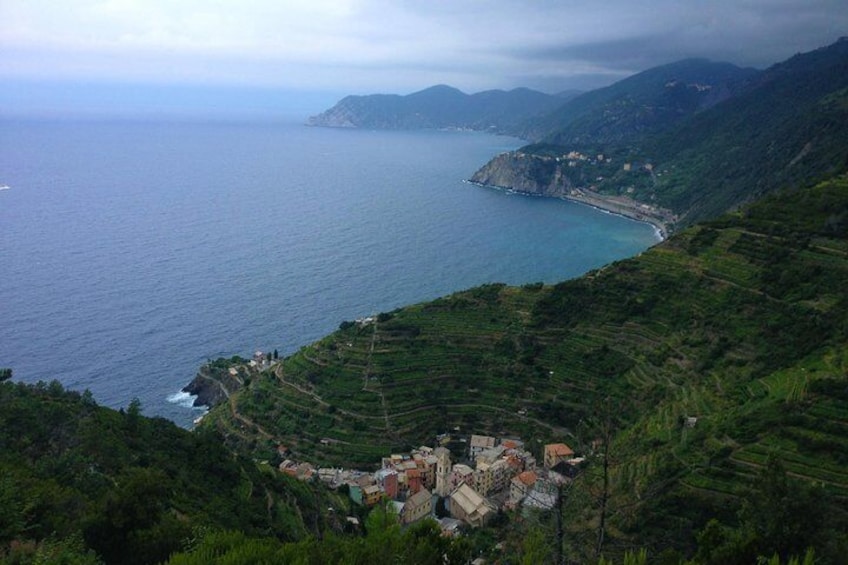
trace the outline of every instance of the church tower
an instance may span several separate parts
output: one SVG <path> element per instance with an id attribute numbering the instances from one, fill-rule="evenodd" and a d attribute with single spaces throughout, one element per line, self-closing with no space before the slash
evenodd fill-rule
<path id="1" fill-rule="evenodd" d="M 438 496 L 445 497 L 450 495 L 450 483 L 451 463 L 449 450 L 443 447 L 439 447 L 434 450 L 434 454 L 437 458 L 436 471 L 436 485 L 435 492 Z"/>

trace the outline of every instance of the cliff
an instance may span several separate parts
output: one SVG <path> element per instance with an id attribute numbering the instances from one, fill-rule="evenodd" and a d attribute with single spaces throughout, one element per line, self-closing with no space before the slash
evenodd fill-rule
<path id="1" fill-rule="evenodd" d="M 204 406 L 211 408 L 227 401 L 229 395 L 241 389 L 245 385 L 244 369 L 223 359 L 219 359 L 201 366 L 193 380 L 181 390 L 196 396 L 193 405 L 197 407 Z M 235 369 L 235 374 L 230 373 L 230 368 Z"/>
<path id="2" fill-rule="evenodd" d="M 498 155 L 481 168 L 471 177 L 470 181 L 477 184 L 507 189 L 531 195 L 555 197 L 562 197 L 568 194 L 573 187 L 568 177 L 562 174 L 560 163 L 554 158 L 519 152 L 509 152 Z"/>
<path id="3" fill-rule="evenodd" d="M 653 224 L 664 239 L 679 218 L 670 210 L 639 201 L 624 195 L 613 195 L 601 194 L 590 188 L 582 188 L 597 179 L 589 178 L 588 172 L 584 167 L 570 166 L 568 160 L 564 161 L 553 157 L 520 152 L 501 153 L 480 169 L 471 177 L 470 182 L 481 185 L 501 188 L 529 195 L 562 198 L 578 202 L 633 219 Z"/>

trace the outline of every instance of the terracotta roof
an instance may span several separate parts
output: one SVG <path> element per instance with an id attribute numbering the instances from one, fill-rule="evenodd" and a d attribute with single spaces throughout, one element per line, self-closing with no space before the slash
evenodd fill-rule
<path id="1" fill-rule="evenodd" d="M 525 471 L 521 473 L 517 477 L 521 482 L 528 486 L 532 486 L 536 481 L 537 477 L 534 471 Z"/>
<path id="2" fill-rule="evenodd" d="M 563 443 L 556 444 L 549 444 L 545 446 L 545 452 L 558 456 L 569 456 L 574 454 L 573 450 L 570 447 Z"/>

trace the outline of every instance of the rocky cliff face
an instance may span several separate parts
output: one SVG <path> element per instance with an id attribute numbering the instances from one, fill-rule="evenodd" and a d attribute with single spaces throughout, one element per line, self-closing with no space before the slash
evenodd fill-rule
<path id="1" fill-rule="evenodd" d="M 476 172 L 469 181 L 474 183 L 508 189 L 523 193 L 540 196 L 561 197 L 568 195 L 573 187 L 571 182 L 562 172 L 560 163 L 555 158 L 538 156 L 519 152 L 511 152 L 498 155 Z"/>
<path id="2" fill-rule="evenodd" d="M 357 116 L 355 112 L 349 107 L 343 103 L 339 103 L 328 110 L 318 115 L 310 117 L 307 122 L 307 125 L 316 126 L 342 128 L 354 128 L 359 127 Z"/>
<path id="3" fill-rule="evenodd" d="M 197 397 L 192 404 L 197 407 L 206 406 L 210 408 L 227 401 L 229 394 L 238 390 L 243 386 L 243 381 L 237 376 L 232 375 L 225 369 L 207 364 L 202 366 L 192 381 L 181 390 Z"/>
<path id="4" fill-rule="evenodd" d="M 534 155 L 517 151 L 498 155 L 474 174 L 469 181 L 482 185 L 503 188 L 524 194 L 569 199 L 620 215 L 653 224 L 663 238 L 669 233 L 679 218 L 673 211 L 635 200 L 625 195 L 612 195 L 596 192 L 594 186 L 590 189 L 585 188 L 587 182 L 586 174 L 568 166 L 568 162 L 553 157 Z"/>

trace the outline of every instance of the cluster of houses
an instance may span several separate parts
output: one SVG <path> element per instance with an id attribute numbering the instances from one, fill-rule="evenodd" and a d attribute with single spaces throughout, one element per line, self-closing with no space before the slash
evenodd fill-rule
<path id="1" fill-rule="evenodd" d="M 499 441 L 490 436 L 472 435 L 466 442 L 468 448 L 465 462 L 454 462 L 447 446 L 451 438 L 442 436 L 436 448 L 423 446 L 409 453 L 391 455 L 382 459 L 380 469 L 373 473 L 346 469 L 326 468 L 315 469 L 307 463 L 297 463 L 287 459 L 280 464 L 280 471 L 304 480 L 317 478 L 332 488 L 347 487 L 351 500 L 370 508 L 386 500 L 395 507 L 402 524 L 410 524 L 426 517 L 437 518 L 445 533 L 452 534 L 462 524 L 477 527 L 484 525 L 501 509 L 513 509 L 519 506 L 550 509 L 556 504 L 560 484 L 574 478 L 579 472 L 583 459 L 575 456 L 573 450 L 563 443 L 545 445 L 543 466 L 539 467 L 535 458 L 519 439 L 503 439 Z"/>

